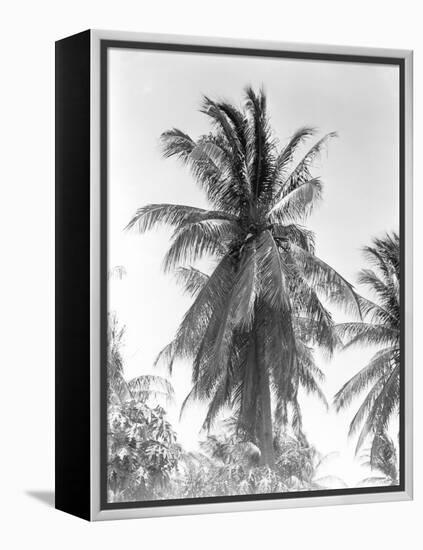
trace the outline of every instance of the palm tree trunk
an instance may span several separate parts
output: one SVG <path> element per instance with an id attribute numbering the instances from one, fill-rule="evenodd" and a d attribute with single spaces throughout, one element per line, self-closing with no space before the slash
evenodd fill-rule
<path id="1" fill-rule="evenodd" d="M 270 385 L 269 376 L 264 354 L 263 339 L 260 334 L 259 328 L 256 324 L 255 337 L 255 343 L 256 365 L 258 373 L 259 383 L 258 389 L 259 393 L 258 406 L 259 404 L 258 433 L 259 445 L 261 453 L 260 461 L 261 465 L 266 465 L 272 468 L 275 467 L 275 457 L 273 443 L 273 433 Z"/>

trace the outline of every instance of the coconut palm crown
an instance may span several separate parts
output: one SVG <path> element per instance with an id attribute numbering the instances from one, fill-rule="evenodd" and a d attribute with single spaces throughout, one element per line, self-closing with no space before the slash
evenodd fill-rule
<path id="1" fill-rule="evenodd" d="M 283 422 L 288 422 L 287 406 L 292 407 L 292 423 L 298 423 L 299 410 L 297 396 L 300 380 L 311 389 L 317 387 L 315 366 L 311 358 L 310 345 L 319 344 L 331 353 L 336 342 L 331 316 L 320 301 L 322 297 L 358 308 L 357 298 L 351 285 L 315 254 L 314 235 L 302 225 L 321 197 L 322 181 L 311 174 L 312 163 L 335 133 L 330 133 L 317 140 L 301 159 L 296 159 L 300 147 L 316 133 L 313 128 L 301 127 L 281 149 L 270 128 L 265 94 L 247 87 L 243 107 L 204 97 L 201 110 L 211 122 L 212 132 L 195 140 L 177 128 L 164 132 L 161 137 L 164 157 L 175 157 L 188 166 L 210 205 L 209 209 L 173 204 L 150 204 L 139 209 L 127 226 L 142 232 L 153 229 L 160 223 L 174 227 L 170 247 L 164 259 L 164 271 L 170 271 L 182 266 L 190 266 L 205 256 L 211 256 L 217 263 L 209 277 L 193 269 L 187 283 L 193 291 L 194 301 L 184 316 L 173 341 L 158 356 L 171 369 L 176 358 L 192 360 L 193 388 L 189 397 L 205 400 L 209 405 L 204 427 L 209 427 L 223 407 L 230 406 L 235 411 L 240 424 L 251 433 L 250 440 L 258 443 L 263 464 L 274 465 L 272 404 Z"/>
<path id="2" fill-rule="evenodd" d="M 336 327 L 338 333 L 344 342 L 344 350 L 356 345 L 375 345 L 380 348 L 367 365 L 363 368 L 346 383 L 335 396 L 335 405 L 338 410 L 349 406 L 353 399 L 367 390 L 369 390 L 351 422 L 349 432 L 351 436 L 361 428 L 357 444 L 357 452 L 367 436 L 382 437 L 390 421 L 398 411 L 400 399 L 400 274 L 399 236 L 395 232 L 380 239 L 374 239 L 373 244 L 364 248 L 364 254 L 375 269 L 363 269 L 359 276 L 359 283 L 367 286 L 377 298 L 377 303 L 360 297 L 361 309 L 364 316 L 364 321 L 344 323 Z"/>

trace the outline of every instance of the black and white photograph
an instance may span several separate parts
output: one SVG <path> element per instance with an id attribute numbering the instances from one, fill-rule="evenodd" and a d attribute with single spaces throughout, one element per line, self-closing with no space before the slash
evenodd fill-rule
<path id="1" fill-rule="evenodd" d="M 104 108 L 107 119 L 107 175 L 102 184 L 105 195 L 106 239 L 102 276 L 106 289 L 103 329 L 106 342 L 103 413 L 105 425 L 103 482 L 107 505 L 241 498 L 263 498 L 399 490 L 403 484 L 403 438 L 402 267 L 401 84 L 400 65 L 386 61 L 261 55 L 179 51 L 111 46 L 107 48 L 107 94 Z"/>

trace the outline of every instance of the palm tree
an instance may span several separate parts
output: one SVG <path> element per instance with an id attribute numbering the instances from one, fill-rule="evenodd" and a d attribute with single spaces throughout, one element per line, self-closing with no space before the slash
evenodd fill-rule
<path id="1" fill-rule="evenodd" d="M 110 404 L 116 403 L 120 404 L 128 400 L 133 400 L 145 403 L 150 399 L 161 400 L 168 402 L 172 401 L 174 394 L 173 388 L 169 381 L 164 377 L 151 375 L 143 375 L 127 380 L 124 375 L 124 368 L 121 349 L 125 332 L 125 326 L 120 326 L 117 317 L 115 313 L 109 313 L 108 320 L 108 358 L 107 365 L 108 399 Z"/>
<path id="2" fill-rule="evenodd" d="M 174 204 L 150 204 L 139 209 L 129 223 L 127 229 L 135 228 L 142 233 L 164 223 L 173 227 L 172 243 L 164 259 L 165 272 L 184 264 L 192 264 L 207 255 L 216 259 L 216 266 L 185 315 L 173 340 L 160 355 L 171 371 L 176 358 L 193 360 L 193 389 L 190 396 L 210 402 L 204 426 L 208 428 L 225 405 L 234 407 L 241 424 L 248 427 L 252 441 L 258 441 L 263 464 L 274 465 L 272 413 L 272 396 L 282 411 L 296 402 L 301 351 L 294 324 L 294 316 L 307 334 L 308 343 L 319 343 L 331 352 L 334 345 L 331 316 L 319 300 L 322 296 L 338 303 L 358 305 L 352 286 L 314 254 L 314 235 L 301 225 L 322 195 L 322 182 L 311 174 L 312 163 L 335 133 L 330 133 L 317 140 L 299 161 L 293 162 L 298 148 L 316 132 L 311 128 L 300 128 L 283 148 L 279 148 L 270 128 L 265 93 L 246 88 L 243 109 L 223 101 L 216 102 L 205 96 L 201 110 L 212 122 L 212 132 L 195 140 L 177 128 L 161 135 L 164 156 L 177 158 L 190 168 L 194 178 L 206 195 L 210 209 Z"/>
<path id="3" fill-rule="evenodd" d="M 343 350 L 354 346 L 375 345 L 381 348 L 372 358 L 369 363 L 348 381 L 343 386 L 335 396 L 335 405 L 337 410 L 347 407 L 359 395 L 370 387 L 369 391 L 350 424 L 349 435 L 353 435 L 361 427 L 357 445 L 357 452 L 370 433 L 375 437 L 382 437 L 392 417 L 398 413 L 400 395 L 400 274 L 399 237 L 395 232 L 380 239 L 373 239 L 373 245 L 364 248 L 365 256 L 376 269 L 363 269 L 359 276 L 359 283 L 368 286 L 377 298 L 377 303 L 360 297 L 361 310 L 364 315 L 364 321 L 344 323 L 336 326 L 337 332 L 344 341 Z"/>
<path id="4" fill-rule="evenodd" d="M 370 466 L 372 470 L 379 472 L 379 475 L 367 477 L 360 483 L 366 486 L 373 485 L 398 485 L 399 481 L 399 476 L 397 454 L 394 442 L 385 431 L 377 433 L 374 438 L 369 452 L 364 455 L 365 460 L 363 465 Z"/>
<path id="5" fill-rule="evenodd" d="M 173 388 L 169 381 L 162 377 L 151 375 L 142 375 L 127 381 L 124 375 L 124 367 L 121 349 L 122 349 L 126 327 L 119 324 L 116 312 L 109 312 L 108 317 L 108 346 L 107 369 L 108 395 L 109 402 L 121 403 L 128 399 L 134 399 L 138 401 L 145 402 L 151 398 L 156 399 L 161 399 L 167 402 L 172 401 L 174 394 Z M 107 276 L 109 280 L 121 280 L 125 278 L 127 274 L 126 268 L 121 265 L 112 267 L 108 272 Z"/>

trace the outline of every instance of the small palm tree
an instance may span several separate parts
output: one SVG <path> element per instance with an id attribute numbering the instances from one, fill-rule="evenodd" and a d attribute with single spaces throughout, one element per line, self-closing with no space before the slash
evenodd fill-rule
<path id="1" fill-rule="evenodd" d="M 376 434 L 374 438 L 369 452 L 364 454 L 365 461 L 363 465 L 370 466 L 372 470 L 379 472 L 379 475 L 368 477 L 362 480 L 361 484 L 366 485 L 398 485 L 399 481 L 399 476 L 397 454 L 394 442 L 384 430 Z"/>
<path id="2" fill-rule="evenodd" d="M 127 381 L 124 375 L 124 367 L 121 353 L 121 349 L 125 332 L 125 326 L 120 326 L 117 317 L 115 313 L 109 313 L 108 320 L 108 356 L 107 367 L 108 395 L 109 403 L 122 403 L 128 400 L 133 400 L 145 403 L 150 399 L 161 400 L 168 402 L 172 401 L 174 394 L 173 388 L 169 381 L 163 377 L 150 375 L 141 375 Z"/>
<path id="3" fill-rule="evenodd" d="M 352 286 L 314 253 L 314 235 L 302 225 L 322 195 L 322 181 L 310 173 L 313 162 L 335 133 L 330 133 L 317 140 L 304 156 L 294 162 L 298 148 L 316 132 L 311 128 L 300 128 L 283 148 L 279 148 L 270 128 L 265 93 L 246 88 L 243 109 L 223 101 L 217 102 L 205 97 L 201 109 L 212 124 L 212 132 L 195 140 L 180 130 L 173 129 L 162 134 L 164 156 L 177 158 L 188 166 L 211 206 L 207 209 L 175 204 L 150 204 L 139 209 L 126 227 L 144 232 L 164 223 L 173 227 L 172 243 L 164 259 L 164 270 L 168 271 L 180 265 L 192 264 L 206 255 L 212 256 L 218 262 L 184 317 L 175 337 L 160 356 L 171 369 L 176 358 L 185 358 L 193 361 L 193 396 L 210 403 L 205 424 L 208 428 L 224 406 L 234 406 L 241 424 L 248 427 L 253 441 L 258 441 L 263 463 L 274 467 L 272 412 L 272 395 L 281 410 L 296 402 L 301 355 L 294 319 L 304 328 L 308 341 L 325 346 L 331 353 L 335 341 L 331 316 L 319 299 L 323 296 L 338 303 L 358 305 Z"/>
<path id="4" fill-rule="evenodd" d="M 366 396 L 351 422 L 349 432 L 350 436 L 361 428 L 357 446 L 357 452 L 369 434 L 378 437 L 382 437 L 392 417 L 398 413 L 400 398 L 400 275 L 399 236 L 395 232 L 380 239 L 374 239 L 372 246 L 365 247 L 364 254 L 376 269 L 365 269 L 360 272 L 359 282 L 369 287 L 377 298 L 377 303 L 360 297 L 361 310 L 365 316 L 365 322 L 350 322 L 337 325 L 338 334 L 344 341 L 343 350 L 354 346 L 375 345 L 381 348 L 366 366 L 350 379 L 338 392 L 335 397 L 336 410 L 349 406 L 353 399 L 370 387 Z"/>

